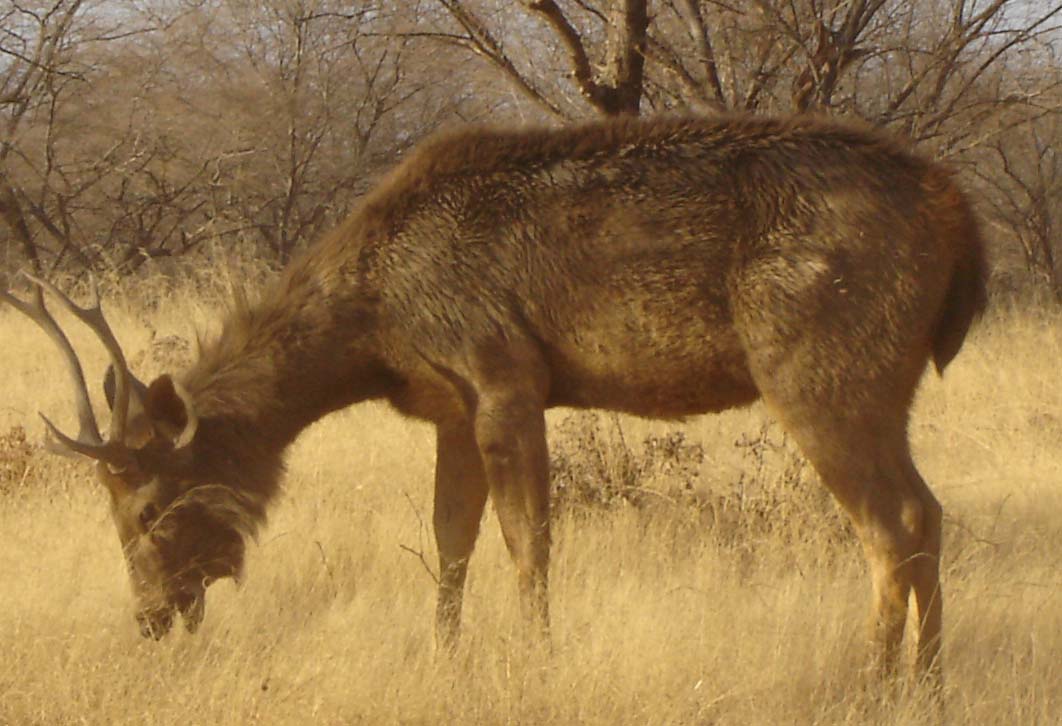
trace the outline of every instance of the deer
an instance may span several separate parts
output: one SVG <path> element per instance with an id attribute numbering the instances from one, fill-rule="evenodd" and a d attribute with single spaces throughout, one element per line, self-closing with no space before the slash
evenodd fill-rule
<path id="1" fill-rule="evenodd" d="M 956 355 L 987 302 L 984 242 L 970 201 L 947 168 L 885 132 L 859 123 L 808 116 L 615 118 L 562 128 L 470 126 L 440 133 L 417 145 L 364 196 L 344 222 L 294 259 L 253 301 L 238 299 L 188 369 L 143 383 L 134 376 L 98 302 L 81 307 L 50 283 L 34 280 L 30 302 L 5 291 L 3 299 L 33 320 L 58 344 L 73 382 L 80 433 L 72 438 L 45 418 L 54 446 L 94 460 L 126 558 L 142 635 L 160 639 L 180 614 L 190 632 L 203 620 L 207 586 L 242 572 L 248 540 L 263 523 L 282 476 L 284 453 L 305 427 L 327 414 L 367 400 L 385 400 L 401 414 L 432 422 L 437 430 L 433 527 L 438 559 L 437 640 L 451 648 L 458 638 L 465 579 L 487 501 L 491 500 L 515 569 L 523 611 L 531 629 L 549 638 L 550 501 L 545 410 L 556 406 L 605 409 L 645 417 L 679 420 L 761 401 L 791 436 L 853 524 L 864 551 L 872 587 L 869 650 L 883 671 L 895 670 L 913 594 L 916 674 L 939 675 L 943 600 L 940 581 L 942 507 L 913 463 L 907 430 L 912 402 L 930 358 L 940 374 Z M 105 388 L 112 415 L 107 439 L 98 430 L 78 356 L 45 305 L 45 292 L 94 331 L 111 359 Z"/>

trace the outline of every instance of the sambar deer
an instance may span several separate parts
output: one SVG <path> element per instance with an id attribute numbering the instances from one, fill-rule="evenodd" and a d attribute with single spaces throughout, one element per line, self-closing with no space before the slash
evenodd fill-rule
<path id="1" fill-rule="evenodd" d="M 81 433 L 75 440 L 50 427 L 64 447 L 96 460 L 129 565 L 143 634 L 160 638 L 180 611 L 191 630 L 201 620 L 208 582 L 241 570 L 245 537 L 257 528 L 278 488 L 284 451 L 306 426 L 330 412 L 367 399 L 386 399 L 399 411 L 437 425 L 434 528 L 439 558 L 438 636 L 449 644 L 457 634 L 467 567 L 489 494 L 516 567 L 525 610 L 543 631 L 548 627 L 547 587 L 550 538 L 545 410 L 551 406 L 598 407 L 649 417 L 679 418 L 763 401 L 786 428 L 855 524 L 872 576 L 874 652 L 887 669 L 896 662 L 912 590 L 917 611 L 917 672 L 938 674 L 942 602 L 939 578 L 942 508 L 912 463 L 907 432 L 909 408 L 929 358 L 940 372 L 953 359 L 986 301 L 983 243 L 969 204 L 947 170 L 876 131 L 822 118 L 732 118 L 619 119 L 560 130 L 470 128 L 424 141 L 365 198 L 342 225 L 298 257 L 254 304 L 238 304 L 187 372 L 143 385 L 134 378 L 97 305 L 81 310 L 49 285 L 59 301 L 95 329 L 110 353 L 115 378 L 109 439 L 99 435 L 77 358 L 45 308 L 39 282 L 32 305 L 4 297 L 36 320 L 62 347 L 76 384 Z"/>

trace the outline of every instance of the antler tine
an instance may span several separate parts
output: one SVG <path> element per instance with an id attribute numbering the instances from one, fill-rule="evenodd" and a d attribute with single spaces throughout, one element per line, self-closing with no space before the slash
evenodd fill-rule
<path id="1" fill-rule="evenodd" d="M 134 390 L 135 378 L 130 371 L 123 352 L 101 309 L 98 288 L 94 278 L 91 283 L 92 303 L 87 307 L 82 307 L 76 304 L 53 284 L 26 274 L 28 278 L 53 295 L 65 309 L 94 331 L 110 355 L 116 376 L 115 396 L 108 440 L 113 444 L 120 445 L 124 442 L 131 396 L 137 395 Z"/>
<path id="2" fill-rule="evenodd" d="M 91 405 L 82 367 L 75 351 L 65 334 L 46 308 L 41 287 L 34 287 L 34 294 L 32 303 L 25 302 L 0 289 L 0 298 L 35 322 L 56 344 L 59 348 L 73 383 L 79 423 L 79 434 L 76 440 L 64 435 L 46 418 L 44 420 L 56 438 L 70 449 L 94 458 L 100 458 L 100 450 L 104 445 Z"/>

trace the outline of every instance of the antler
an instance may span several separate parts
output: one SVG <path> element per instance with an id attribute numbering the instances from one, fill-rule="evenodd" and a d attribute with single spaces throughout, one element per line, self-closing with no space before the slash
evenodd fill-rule
<path id="1" fill-rule="evenodd" d="M 5 291 L 0 291 L 0 299 L 6 302 L 34 321 L 60 348 L 75 388 L 75 395 L 80 429 L 77 441 L 98 446 L 103 444 L 90 403 L 82 367 L 69 340 L 45 307 L 42 289 L 35 286 L 32 304 L 24 302 Z M 55 432 L 55 428 L 47 418 L 42 416 L 50 428 Z"/>
<path id="2" fill-rule="evenodd" d="M 85 308 L 78 306 L 52 284 L 27 274 L 27 278 L 35 284 L 32 303 L 23 302 L 6 291 L 0 291 L 0 299 L 7 302 L 35 322 L 59 346 L 74 384 L 80 431 L 76 440 L 62 433 L 43 413 L 42 418 L 55 438 L 66 448 L 91 458 L 122 466 L 128 454 L 124 441 L 131 399 L 142 386 L 130 372 L 123 352 L 103 314 L 95 280 L 92 284 L 92 304 Z M 108 441 L 103 441 L 92 410 L 81 364 L 69 340 L 45 306 L 43 290 L 50 292 L 64 308 L 94 331 L 109 353 L 116 374 L 116 390 Z"/>

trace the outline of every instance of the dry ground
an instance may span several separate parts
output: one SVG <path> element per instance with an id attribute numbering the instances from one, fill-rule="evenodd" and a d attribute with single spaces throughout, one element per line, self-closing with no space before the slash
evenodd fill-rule
<path id="1" fill-rule="evenodd" d="M 40 451 L 39 408 L 69 424 L 73 415 L 58 359 L 41 334 L 9 311 L 0 309 L 0 361 L 5 393 L 0 412 L 0 694 L 0 724 L 480 723 L 733 724 L 933 723 L 942 719 L 916 688 L 878 699 L 859 687 L 868 586 L 859 552 L 809 474 L 759 408 L 691 421 L 674 448 L 676 425 L 605 418 L 564 425 L 565 413 L 551 415 L 558 463 L 574 473 L 599 471 L 606 481 L 596 489 L 569 480 L 556 517 L 552 600 L 555 624 L 551 654 L 521 648 L 515 577 L 493 517 L 489 516 L 471 569 L 464 641 L 453 659 L 435 654 L 432 635 L 434 552 L 429 530 L 433 439 L 430 429 L 371 404 L 328 418 L 306 433 L 292 450 L 285 494 L 251 555 L 245 584 L 220 583 L 210 590 L 206 623 L 195 637 L 176 631 L 159 644 L 138 637 L 123 565 L 103 494 L 84 464 L 54 459 Z M 1047 724 L 1062 720 L 1062 315 L 997 309 L 977 331 L 943 380 L 927 376 L 912 426 L 918 462 L 947 509 L 944 723 Z M 215 315 L 209 304 L 170 292 L 148 310 L 117 298 L 108 309 L 130 353 L 148 349 L 151 334 L 191 336 Z M 93 348 L 89 376 L 98 381 L 103 356 Z"/>

